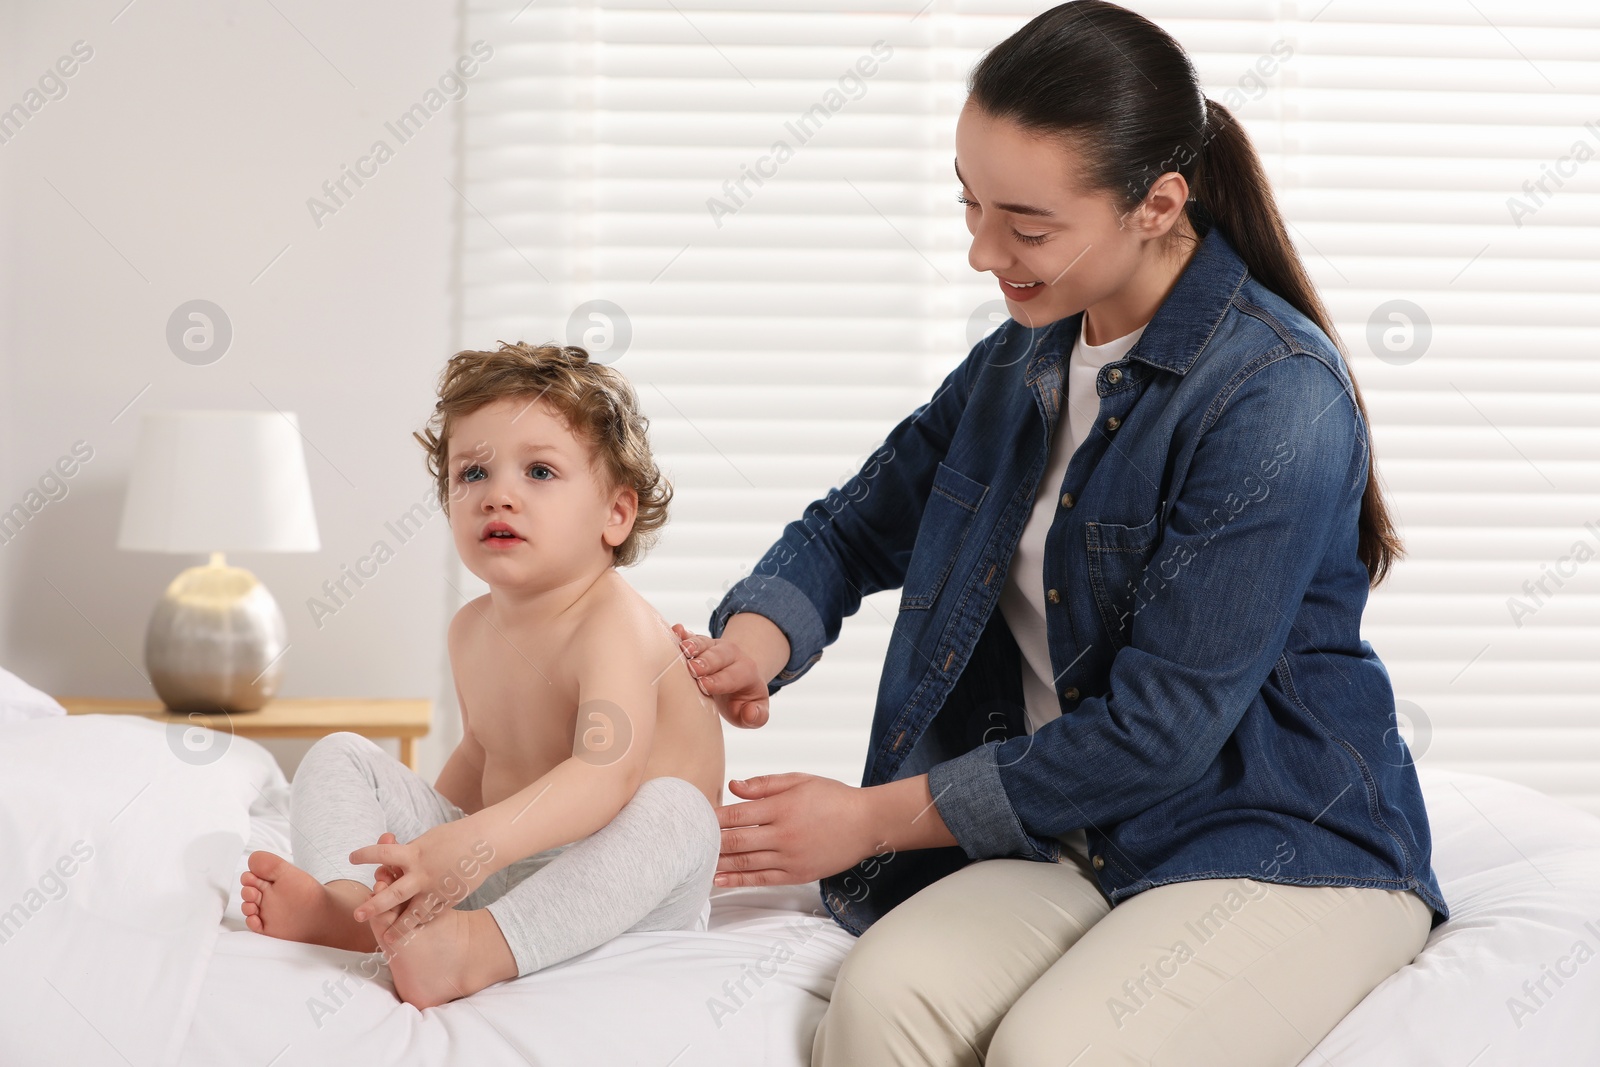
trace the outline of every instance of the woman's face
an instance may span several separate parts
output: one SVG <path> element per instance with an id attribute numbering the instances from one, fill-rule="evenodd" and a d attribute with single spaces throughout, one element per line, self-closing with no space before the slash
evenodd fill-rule
<path id="1" fill-rule="evenodd" d="M 1145 244 L 1152 237 L 1141 213 L 1125 218 L 1118 201 L 1108 190 L 1085 191 L 1078 178 L 1077 153 L 1057 141 L 1025 132 L 1009 120 L 995 120 L 969 101 L 959 116 L 956 133 L 956 166 L 968 229 L 973 237 L 968 260 L 974 270 L 995 274 L 1011 318 L 1036 328 L 1088 309 L 1123 288 L 1141 264 Z M 1007 282 L 1039 284 L 1018 290 Z"/>

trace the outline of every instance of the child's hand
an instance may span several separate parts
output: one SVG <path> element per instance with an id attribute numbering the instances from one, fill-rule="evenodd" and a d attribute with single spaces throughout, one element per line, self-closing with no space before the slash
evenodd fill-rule
<path id="1" fill-rule="evenodd" d="M 767 683 L 760 677 L 756 663 L 731 639 L 692 634 L 680 624 L 673 624 L 672 629 L 679 638 L 689 662 L 689 668 L 703 693 L 713 698 L 720 714 L 732 725 L 742 728 L 756 728 L 765 724 L 769 716 L 769 697 Z"/>
<path id="2" fill-rule="evenodd" d="M 375 874 L 375 882 L 381 882 L 386 885 L 398 879 L 402 871 L 383 864 Z M 398 844 L 398 838 L 391 832 L 384 832 L 379 839 L 379 844 Z M 382 887 L 375 884 L 375 889 Z"/>
<path id="3" fill-rule="evenodd" d="M 426 923 L 445 908 L 455 906 L 486 880 L 491 871 L 492 847 L 474 834 L 475 825 L 469 817 L 434 827 L 407 844 L 397 843 L 390 834 L 383 835 L 392 841 L 365 846 L 350 853 L 350 863 L 383 863 L 380 882 L 388 881 L 352 913 L 357 922 L 405 904 L 407 913 Z"/>

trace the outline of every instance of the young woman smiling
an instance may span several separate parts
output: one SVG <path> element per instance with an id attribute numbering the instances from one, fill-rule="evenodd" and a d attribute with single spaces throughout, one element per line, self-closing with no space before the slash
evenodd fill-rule
<path id="1" fill-rule="evenodd" d="M 861 1064 L 1295 1065 L 1379 982 L 1412 959 L 1448 912 L 1431 866 L 1429 825 L 1415 770 L 1393 738 L 1394 697 L 1384 664 L 1358 631 L 1367 596 L 1400 551 L 1371 462 L 1366 412 L 1327 315 L 1289 240 L 1258 158 L 1234 117 L 1204 95 L 1180 45 L 1146 19 L 1109 3 L 1083 0 L 1046 11 L 988 53 L 974 70 L 955 139 L 974 270 L 995 274 L 1013 318 L 980 343 L 844 488 L 842 507 L 814 501 L 712 613 L 709 637 L 682 632 L 693 669 L 730 723 L 751 728 L 767 721 L 769 696 L 806 673 L 866 593 L 900 587 L 901 602 L 879 689 L 862 789 L 802 773 L 731 784 L 741 802 L 720 808 L 722 885 L 820 882 L 823 902 L 838 923 L 858 935 L 814 1039 L 812 1067 Z"/>

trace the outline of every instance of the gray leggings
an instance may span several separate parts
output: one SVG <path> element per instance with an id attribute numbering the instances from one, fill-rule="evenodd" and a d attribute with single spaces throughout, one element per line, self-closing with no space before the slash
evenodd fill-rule
<path id="1" fill-rule="evenodd" d="M 523 858 L 497 871 L 455 906 L 468 911 L 486 907 L 497 922 L 517 964 L 519 976 L 553 965 L 631 931 L 705 929 L 710 891 L 720 850 L 721 826 L 704 792 L 677 776 L 647 779 L 610 823 L 584 838 Z M 324 884 L 342 878 L 372 886 L 379 864 L 351 865 L 348 854 L 388 832 L 407 843 L 434 826 L 465 817 L 465 813 L 414 772 L 367 739 L 351 732 L 337 732 L 320 739 L 305 755 L 292 781 L 292 861 Z"/>

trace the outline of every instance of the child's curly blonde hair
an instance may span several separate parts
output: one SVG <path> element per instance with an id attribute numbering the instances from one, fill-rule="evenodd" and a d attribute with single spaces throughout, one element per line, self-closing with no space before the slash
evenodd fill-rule
<path id="1" fill-rule="evenodd" d="M 412 434 L 427 451 L 426 466 L 435 479 L 440 503 L 448 516 L 450 496 L 449 441 L 455 421 L 500 398 L 543 399 L 557 412 L 574 435 L 590 443 L 610 489 L 629 486 L 638 494 L 637 514 L 630 534 L 614 551 L 614 566 L 623 567 L 639 562 L 653 545 L 666 522 L 673 489 L 652 458 L 647 435 L 649 420 L 640 412 L 634 389 L 622 374 L 604 365 L 591 362 L 586 349 L 576 346 L 509 344 L 501 340 L 498 352 L 462 351 L 452 356 L 441 374 L 438 389 L 439 398 L 424 433 Z"/>

